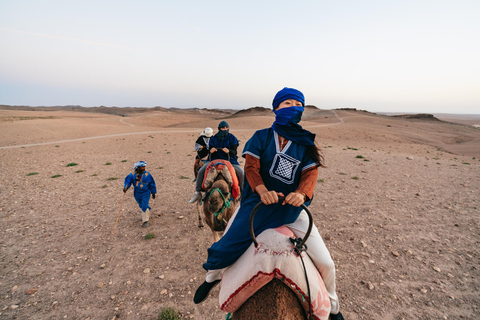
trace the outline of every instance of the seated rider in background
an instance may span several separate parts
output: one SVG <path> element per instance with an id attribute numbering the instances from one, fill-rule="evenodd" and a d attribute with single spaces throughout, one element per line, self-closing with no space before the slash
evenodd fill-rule
<path id="1" fill-rule="evenodd" d="M 195 160 L 194 167 L 194 173 L 195 179 L 192 181 L 196 181 L 197 175 L 197 167 L 201 160 L 207 160 L 207 159 L 209 152 L 209 141 L 213 134 L 213 129 L 209 127 L 207 127 L 201 134 L 198 138 L 195 143 L 195 150 L 197 153 Z"/>
<path id="2" fill-rule="evenodd" d="M 243 192 L 243 186 L 244 172 L 237 160 L 237 150 L 239 143 L 237 139 L 233 134 L 229 133 L 229 124 L 225 121 L 221 121 L 218 126 L 218 133 L 211 138 L 209 144 L 210 157 L 212 161 L 217 159 L 228 160 L 234 168 L 239 182 L 240 192 Z M 201 192 L 203 191 L 202 186 L 207 165 L 204 165 L 199 171 L 197 176 L 195 193 L 189 202 L 194 203 L 202 198 Z"/>

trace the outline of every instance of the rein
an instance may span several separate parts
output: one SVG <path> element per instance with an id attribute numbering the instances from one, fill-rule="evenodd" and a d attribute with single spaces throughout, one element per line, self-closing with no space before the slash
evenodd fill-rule
<path id="1" fill-rule="evenodd" d="M 222 192 L 218 187 L 210 192 L 210 195 L 214 193 L 217 190 L 222 197 L 224 203 L 221 210 L 214 213 L 215 217 L 220 220 L 223 220 L 223 213 L 225 210 L 226 209 L 231 207 L 231 202 L 229 199 L 231 195 L 229 191 L 228 198 L 225 198 L 225 197 Z"/>

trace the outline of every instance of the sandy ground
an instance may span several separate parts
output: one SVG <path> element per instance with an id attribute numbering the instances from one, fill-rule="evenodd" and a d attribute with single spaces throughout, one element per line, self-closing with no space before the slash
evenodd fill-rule
<path id="1" fill-rule="evenodd" d="M 2 184 L 0 191 L 0 319 L 156 319 L 162 307 L 174 307 L 187 319 L 225 319 L 225 314 L 219 310 L 217 287 L 203 304 L 196 306 L 192 302 L 194 290 L 205 280 L 202 265 L 213 239 L 211 231 L 197 228 L 195 207 L 187 203 L 193 191 L 193 143 L 206 125 L 215 128 L 220 120 L 215 113 L 156 112 L 125 117 L 64 111 L 46 112 L 0 110 L 0 172 Z M 306 113 L 302 125 L 316 134 L 328 167 L 319 171 L 315 198 L 310 208 L 336 264 L 338 293 L 345 319 L 480 319 L 479 241 L 480 227 L 480 130 L 465 125 L 397 119 L 355 111 L 323 111 Z M 147 160 L 147 170 L 157 179 L 158 197 L 152 205 L 154 216 L 148 228 L 141 228 L 140 214 L 130 189 L 124 201 L 115 235 L 112 235 L 122 199 L 123 178 L 132 170 L 133 162 Z M 256 129 L 270 126 L 273 115 L 228 118 L 232 132 L 240 141 L 240 151 Z M 143 237 L 152 232 L 156 238 L 147 240 Z"/>

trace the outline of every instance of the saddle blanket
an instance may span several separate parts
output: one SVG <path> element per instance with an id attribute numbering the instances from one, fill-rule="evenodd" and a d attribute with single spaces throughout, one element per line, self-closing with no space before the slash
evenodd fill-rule
<path id="1" fill-rule="evenodd" d="M 249 297 L 274 278 L 281 280 L 286 285 L 292 289 L 308 314 L 309 307 L 308 291 L 304 271 L 301 260 L 294 251 L 289 238 L 294 236 L 293 231 L 283 226 L 275 229 L 267 229 L 257 237 L 258 246 L 256 249 L 253 243 L 247 250 L 234 264 L 227 268 L 223 274 L 219 296 L 221 310 L 228 312 L 235 312 Z M 319 320 L 328 320 L 330 312 L 330 301 L 320 274 L 306 253 L 301 252 L 307 272 L 312 300 L 312 308 L 313 318 Z"/>
<path id="2" fill-rule="evenodd" d="M 221 173 L 230 187 L 233 199 L 235 199 L 239 196 L 240 192 L 239 183 L 235 170 L 230 162 L 226 160 L 212 160 L 207 166 L 205 171 L 204 180 L 202 184 L 203 190 L 208 190 L 211 186 L 219 174 Z"/>

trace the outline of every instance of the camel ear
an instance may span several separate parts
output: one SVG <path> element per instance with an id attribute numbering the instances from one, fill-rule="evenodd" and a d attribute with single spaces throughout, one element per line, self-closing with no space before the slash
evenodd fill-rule
<path id="1" fill-rule="evenodd" d="M 230 172 L 227 166 L 224 166 L 222 170 L 222 174 L 225 178 L 226 182 L 227 182 L 229 187 L 231 188 L 233 184 L 233 180 Z"/>
<path id="2" fill-rule="evenodd" d="M 219 172 L 218 171 L 215 167 L 212 167 L 208 172 L 208 173 L 205 177 L 203 184 L 203 188 L 206 190 L 208 190 L 212 185 L 218 175 Z"/>

